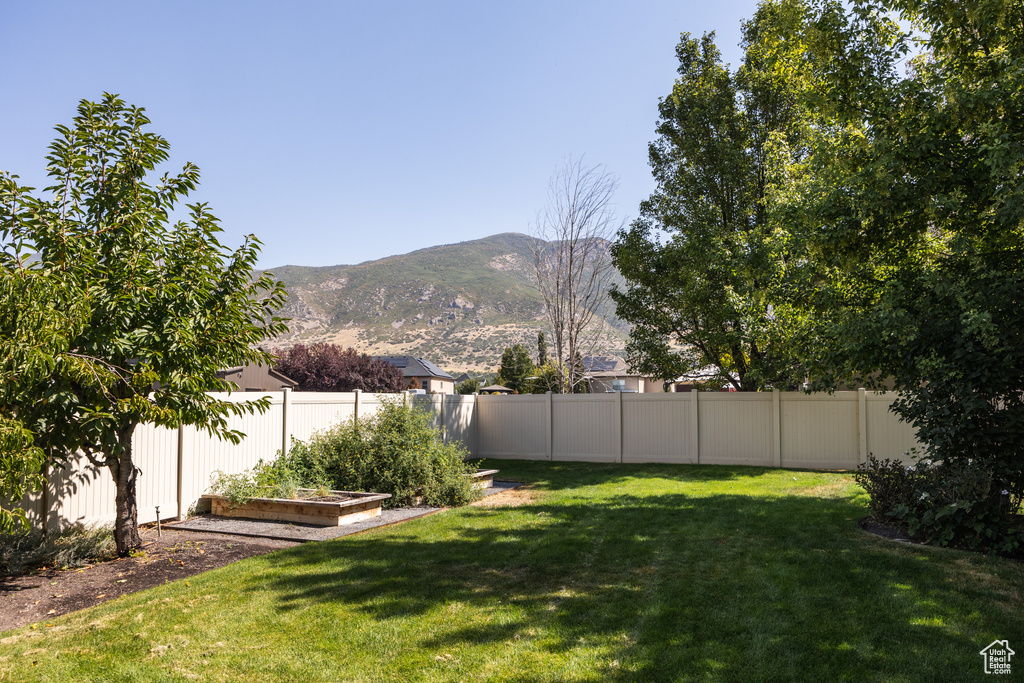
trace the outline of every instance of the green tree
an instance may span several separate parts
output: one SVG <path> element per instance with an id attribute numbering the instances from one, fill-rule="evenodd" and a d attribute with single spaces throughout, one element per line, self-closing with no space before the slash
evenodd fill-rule
<path id="1" fill-rule="evenodd" d="M 6 280 L 27 282 L 51 294 L 49 309 L 66 315 L 74 324 L 63 336 L 54 334 L 38 316 L 45 307 L 31 307 L 4 326 L 3 349 L 7 369 L 36 366 L 33 372 L 15 376 L 3 392 L 4 419 L 32 434 L 33 445 L 52 463 L 68 463 L 81 451 L 94 466 L 108 468 L 116 485 L 115 542 L 122 557 L 141 545 L 137 524 L 137 468 L 133 459 L 132 436 L 138 424 L 151 423 L 172 428 L 184 424 L 201 426 L 213 435 L 237 442 L 245 435 L 228 428 L 227 417 L 267 409 L 268 401 L 228 403 L 206 394 L 223 388 L 216 376 L 217 369 L 253 362 L 271 366 L 274 359 L 256 345 L 287 328 L 274 314 L 287 297 L 282 285 L 269 274 L 254 274 L 260 243 L 251 235 L 233 252 L 218 242 L 219 223 L 205 204 L 185 204 L 186 218 L 171 222 L 178 205 L 197 186 L 199 170 L 189 162 L 178 175 L 165 174 L 153 185 L 146 176 L 168 158 L 168 142 L 145 129 L 149 122 L 142 108 L 129 106 L 114 95 L 105 95 L 101 102 L 82 101 L 71 127 L 57 126 L 58 137 L 49 148 L 47 171 L 55 183 L 38 196 L 10 175 L 1 176 L 3 241 L 0 257 Z M 20 336 L 41 340 L 34 359 L 7 354 Z"/>
<path id="2" fill-rule="evenodd" d="M 481 384 L 480 380 L 476 378 L 469 378 L 455 385 L 455 392 L 464 395 L 473 394 L 479 391 Z"/>
<path id="3" fill-rule="evenodd" d="M 537 367 L 544 367 L 548 362 L 548 356 L 547 345 L 543 330 L 538 333 L 537 345 L 538 353 Z"/>
<path id="4" fill-rule="evenodd" d="M 817 385 L 828 389 L 851 375 L 869 384 L 889 377 L 899 394 L 894 410 L 914 425 L 932 460 L 952 466 L 981 465 L 991 474 L 985 509 L 1012 510 L 1006 499 L 1024 495 L 1024 309 L 1024 98 L 1024 33 L 1024 6 L 1018 0 L 857 0 L 849 8 L 837 2 L 819 2 L 801 38 L 808 48 L 803 62 L 817 74 L 806 94 L 822 114 L 812 158 L 793 174 L 786 195 L 793 225 L 802 226 L 809 256 L 817 261 L 823 274 L 816 314 L 829 323 L 821 340 Z M 978 532 L 998 539 L 1002 527 L 978 521 Z"/>
<path id="5" fill-rule="evenodd" d="M 530 377 L 526 387 L 526 393 L 539 394 L 544 394 L 548 392 L 557 393 L 559 389 L 559 377 L 564 375 L 564 370 L 561 374 L 554 363 L 550 359 L 544 365 L 534 368 L 534 374 Z"/>
<path id="6" fill-rule="evenodd" d="M 697 39 L 684 33 L 677 49 L 679 75 L 669 96 L 659 103 L 658 139 L 648 149 L 657 191 L 641 205 L 640 216 L 627 230 L 620 231 L 612 250 L 614 263 L 626 280 L 626 288 L 611 291 L 619 317 L 633 324 L 627 348 L 630 364 L 644 375 L 668 380 L 712 368 L 718 371 L 711 383 L 727 383 L 744 392 L 770 387 L 794 388 L 804 379 L 793 336 L 800 326 L 799 312 L 782 293 L 793 287 L 799 273 L 790 251 L 788 232 L 772 217 L 770 197 L 775 169 L 803 156 L 806 119 L 785 75 L 771 71 L 761 44 L 787 32 L 801 15 L 793 6 L 763 2 L 753 20 L 743 25 L 744 63 L 734 74 L 723 64 L 712 33 Z"/>
<path id="7" fill-rule="evenodd" d="M 534 368 L 531 357 L 525 346 L 521 344 L 516 344 L 512 347 L 508 347 L 503 351 L 496 382 L 518 393 L 526 393 L 527 387 L 527 378 L 534 374 Z"/>
<path id="8" fill-rule="evenodd" d="M 45 453 L 35 444 L 33 435 L 18 418 L 27 411 L 18 409 L 19 394 L 18 387 L 26 382 L 41 382 L 58 373 L 74 377 L 80 382 L 90 382 L 93 373 L 104 373 L 103 367 L 96 367 L 90 360 L 69 352 L 69 339 L 78 333 L 86 322 L 87 310 L 75 293 L 45 278 L 38 263 L 23 261 L 19 268 L 0 268 L 0 500 L 19 501 L 22 495 L 42 487 Z M 0 509 L 0 533 L 11 533 L 16 527 L 29 528 L 23 509 Z M 0 202 L 7 204 L 11 198 L 0 185 Z M 4 235 L 8 226 L 0 226 L 0 235 Z"/>

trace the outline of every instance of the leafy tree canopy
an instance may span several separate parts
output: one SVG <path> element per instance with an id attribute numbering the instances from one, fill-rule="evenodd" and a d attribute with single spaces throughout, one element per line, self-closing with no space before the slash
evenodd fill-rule
<path id="1" fill-rule="evenodd" d="M 758 390 L 768 387 L 795 388 L 804 378 L 793 335 L 801 326 L 800 312 L 783 294 L 799 286 L 801 275 L 791 254 L 788 230 L 773 219 L 769 199 L 775 169 L 804 156 L 807 118 L 789 80 L 766 63 L 762 43 L 785 45 L 780 39 L 801 15 L 777 3 L 762 3 L 754 18 L 743 26 L 744 62 L 734 74 L 723 64 L 712 33 L 697 39 L 685 33 L 677 48 L 679 76 L 671 92 L 659 105 L 658 139 L 648 149 L 657 191 L 641 205 L 640 218 L 620 233 L 612 251 L 615 264 L 627 281 L 625 290 L 613 290 L 618 316 L 634 324 L 626 351 L 632 366 L 645 375 L 666 379 L 716 371 L 712 383 L 729 383 L 739 390 Z"/>
<path id="2" fill-rule="evenodd" d="M 168 142 L 150 131 L 144 111 L 108 94 L 99 102 L 82 101 L 71 126 L 61 126 L 45 160 L 53 184 L 40 193 L 19 184 L 17 176 L 0 174 L 0 286 L 5 309 L 20 301 L 17 309 L 4 311 L 0 351 L 5 381 L 0 399 L 5 438 L 4 464 L 21 460 L 27 473 L 42 456 L 54 463 L 68 463 L 81 451 L 94 465 L 108 467 L 116 484 L 115 539 L 121 555 L 138 546 L 136 486 L 139 471 L 133 460 L 132 435 L 141 422 L 173 427 L 183 424 L 201 426 L 214 435 L 236 441 L 245 435 L 228 428 L 228 416 L 267 408 L 268 402 L 226 402 L 207 394 L 223 388 L 215 374 L 220 368 L 250 363 L 269 364 L 272 356 L 258 348 L 258 343 L 287 329 L 276 313 L 287 295 L 271 274 L 254 275 L 260 242 L 250 235 L 239 249 L 229 250 L 216 239 L 221 227 L 205 203 L 179 205 L 198 184 L 199 169 L 189 162 L 176 176 L 165 172 L 154 184 L 147 177 L 168 158 Z M 67 321 L 66 328 L 54 323 L 58 316 Z"/>
<path id="3" fill-rule="evenodd" d="M 455 385 L 455 391 L 457 394 L 466 395 L 477 393 L 480 389 L 482 385 L 479 379 L 475 378 L 469 378 Z"/>
<path id="4" fill-rule="evenodd" d="M 508 347 L 504 350 L 496 379 L 497 383 L 510 389 L 517 393 L 527 393 L 527 378 L 533 375 L 535 370 L 530 354 L 524 345 L 517 344 L 512 347 Z"/>
<path id="5" fill-rule="evenodd" d="M 1024 69 L 1024 6 L 1016 0 L 857 0 L 851 4 L 820 2 L 810 4 L 798 42 L 805 47 L 800 59 L 775 51 L 779 73 L 801 75 L 800 95 L 817 112 L 810 158 L 788 167 L 776 205 L 806 246 L 805 258 L 816 262 L 820 275 L 813 298 L 814 317 L 821 323 L 815 333 L 816 387 L 833 388 L 851 375 L 869 385 L 889 379 L 900 394 L 894 409 L 916 427 L 931 459 L 952 465 L 983 462 L 993 479 L 986 495 L 998 508 L 1006 491 L 1024 495 L 1024 457 L 1024 295 Z M 982 523 L 984 533 L 998 533 Z"/>
<path id="6" fill-rule="evenodd" d="M 288 350 L 275 352 L 278 358 L 276 369 L 298 383 L 299 391 L 351 391 L 358 390 L 370 392 L 393 393 L 404 390 L 404 378 L 402 370 L 382 360 L 377 360 L 366 354 L 360 354 L 353 348 L 344 348 L 335 344 L 318 343 L 310 345 L 298 344 Z"/>

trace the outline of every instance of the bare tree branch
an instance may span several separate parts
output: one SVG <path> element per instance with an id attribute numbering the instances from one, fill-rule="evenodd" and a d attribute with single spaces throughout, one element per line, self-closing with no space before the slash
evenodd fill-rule
<path id="1" fill-rule="evenodd" d="M 610 240 L 625 221 L 616 219 L 611 202 L 619 181 L 602 166 L 584 167 L 582 159 L 570 159 L 551 178 L 548 194 L 548 206 L 531 227 L 531 233 L 536 239 L 532 247 L 537 284 L 543 300 L 548 325 L 551 329 L 558 371 L 559 393 L 570 393 L 586 380 L 576 360 L 592 354 L 599 340 L 604 320 L 596 313 L 607 300 L 613 270 L 609 252 Z"/>

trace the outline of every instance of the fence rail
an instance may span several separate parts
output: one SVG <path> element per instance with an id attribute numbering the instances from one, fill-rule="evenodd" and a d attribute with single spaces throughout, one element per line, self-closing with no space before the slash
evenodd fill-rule
<path id="1" fill-rule="evenodd" d="M 895 395 L 861 391 L 830 394 L 774 393 L 720 393 L 552 395 L 495 396 L 417 395 L 412 402 L 434 412 L 436 425 L 443 426 L 446 440 L 460 443 L 475 457 L 587 462 L 720 464 L 799 468 L 853 469 L 871 453 L 880 458 L 900 458 L 918 444 L 911 426 L 901 422 L 889 409 Z M 271 408 L 263 414 L 232 417 L 229 426 L 248 435 L 239 445 L 221 441 L 196 428 L 166 429 L 144 424 L 137 429 L 133 441 L 138 474 L 139 523 L 161 520 L 183 516 L 208 486 L 213 472 L 238 473 L 274 456 L 294 439 L 307 440 L 313 433 L 354 418 L 374 415 L 387 394 L 289 392 L 266 394 L 219 394 L 218 398 L 237 401 L 269 396 Z M 114 486 L 108 471 L 95 469 L 84 458 L 49 472 L 47 491 L 24 498 L 21 503 L 35 526 L 52 528 L 74 523 L 95 524 L 114 520 Z"/>

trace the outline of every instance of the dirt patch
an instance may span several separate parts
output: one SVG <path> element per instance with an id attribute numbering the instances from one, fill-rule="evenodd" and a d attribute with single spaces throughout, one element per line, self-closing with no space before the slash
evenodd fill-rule
<path id="1" fill-rule="evenodd" d="M 909 537 L 906 528 L 896 525 L 881 523 L 877 521 L 870 515 L 860 519 L 859 524 L 862 529 L 877 536 L 892 540 L 921 545 L 921 543 Z"/>
<path id="2" fill-rule="evenodd" d="M 160 539 L 155 528 L 142 528 L 144 550 L 136 556 L 100 563 L 85 568 L 64 570 L 42 569 L 25 575 L 0 578 L 0 632 L 96 605 L 117 597 L 217 568 L 245 558 L 296 545 L 293 541 L 244 538 L 214 534 L 199 534 L 165 529 Z"/>
<path id="3" fill-rule="evenodd" d="M 471 504 L 472 506 L 492 508 L 501 507 L 511 507 L 525 505 L 535 502 L 539 497 L 537 493 L 522 486 L 516 488 L 512 488 L 490 495 Z"/>
<path id="4" fill-rule="evenodd" d="M 804 488 L 799 491 L 800 495 L 824 498 L 836 498 L 845 495 L 845 491 L 848 486 L 848 482 L 843 481 L 822 484 L 811 487 Z"/>

